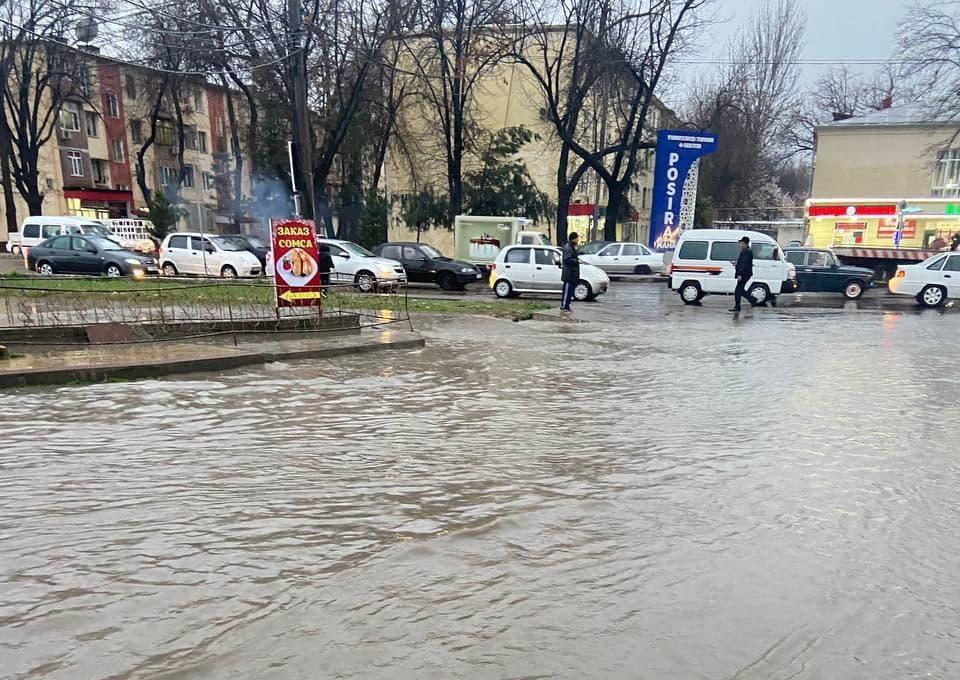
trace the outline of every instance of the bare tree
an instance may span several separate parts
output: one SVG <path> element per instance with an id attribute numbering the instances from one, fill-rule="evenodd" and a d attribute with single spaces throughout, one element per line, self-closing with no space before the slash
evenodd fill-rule
<path id="1" fill-rule="evenodd" d="M 908 11 L 898 30 L 897 41 L 902 68 L 899 75 L 919 91 L 924 93 L 924 101 L 931 117 L 946 120 L 960 120 L 960 100 L 956 97 L 960 89 L 960 3 L 940 0 L 927 0 L 913 5 Z"/>

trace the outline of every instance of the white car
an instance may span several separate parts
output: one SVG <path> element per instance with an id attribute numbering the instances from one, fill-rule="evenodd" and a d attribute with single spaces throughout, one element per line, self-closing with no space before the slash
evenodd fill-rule
<path id="1" fill-rule="evenodd" d="M 501 250 L 497 257 L 490 274 L 491 286 L 497 296 L 502 298 L 514 296 L 523 293 L 539 293 L 562 294 L 562 250 L 554 247 L 520 245 L 507 247 Z M 593 265 L 582 263 L 580 267 L 581 278 L 574 290 L 574 298 L 581 301 L 595 299 L 598 295 L 606 293 L 609 285 L 609 278 L 605 272 Z"/>
<path id="2" fill-rule="evenodd" d="M 618 243 L 608 244 L 596 253 L 579 255 L 581 261 L 598 267 L 610 275 L 647 275 L 655 273 L 662 273 L 665 269 L 665 254 L 652 251 L 645 245 L 633 242 Z"/>
<path id="3" fill-rule="evenodd" d="M 395 288 L 407 282 L 407 275 L 401 263 L 397 261 L 379 257 L 365 248 L 353 242 L 336 239 L 317 239 L 318 247 L 328 246 L 335 268 L 331 275 L 331 284 L 353 283 L 361 292 L 367 293 L 383 289 Z M 272 251 L 267 256 L 267 275 L 272 277 L 274 272 Z"/>
<path id="4" fill-rule="evenodd" d="M 190 275 L 220 276 L 225 278 L 254 277 L 261 275 L 261 265 L 256 256 L 220 236 L 207 234 L 175 232 L 167 235 L 161 246 L 158 258 L 161 272 L 167 276 Z"/>
<path id="5" fill-rule="evenodd" d="M 922 305 L 928 307 L 937 307 L 943 305 L 948 298 L 960 298 L 960 253 L 947 252 L 938 254 L 918 264 L 899 266 L 896 275 L 888 281 L 889 292 L 896 295 L 911 295 Z"/>

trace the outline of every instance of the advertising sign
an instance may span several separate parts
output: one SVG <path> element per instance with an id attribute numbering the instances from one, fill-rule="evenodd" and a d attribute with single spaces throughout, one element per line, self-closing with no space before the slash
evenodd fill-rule
<path id="1" fill-rule="evenodd" d="M 319 306 L 321 298 L 320 277 L 315 222 L 308 220 L 294 220 L 271 220 L 271 236 L 273 265 L 277 307 Z"/>
<path id="2" fill-rule="evenodd" d="M 666 250 L 673 249 L 682 231 L 693 226 L 693 215 L 696 202 L 697 169 L 699 158 L 716 151 L 717 136 L 705 132 L 660 130 L 657 137 L 656 158 L 650 228 L 649 245 L 655 249 Z"/>

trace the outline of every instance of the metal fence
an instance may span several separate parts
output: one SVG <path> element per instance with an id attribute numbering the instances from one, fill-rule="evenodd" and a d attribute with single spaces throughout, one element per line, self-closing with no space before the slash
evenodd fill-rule
<path id="1" fill-rule="evenodd" d="M 191 280 L 186 279 L 137 281 L 84 277 L 24 278 L 20 279 L 0 279 L 0 344 L 13 337 L 25 344 L 62 344 L 85 335 L 90 327 L 118 325 L 134 330 L 137 338 L 117 341 L 152 341 L 224 334 L 327 331 L 401 324 L 412 327 L 408 308 L 406 285 L 400 285 L 387 292 L 368 294 L 359 293 L 352 284 L 340 284 L 321 287 L 299 298 L 320 295 L 320 304 L 313 306 L 277 307 L 273 283 L 260 281 Z"/>

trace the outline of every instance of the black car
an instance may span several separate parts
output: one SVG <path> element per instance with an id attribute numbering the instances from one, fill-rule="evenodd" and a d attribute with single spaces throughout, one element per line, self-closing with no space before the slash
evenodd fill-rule
<path id="1" fill-rule="evenodd" d="M 123 249 L 115 242 L 102 236 L 94 235 L 60 235 L 48 239 L 29 249 L 28 258 L 28 265 L 30 269 L 46 275 L 58 273 L 71 274 L 105 275 L 113 277 L 125 276 L 140 277 L 146 274 L 157 272 L 157 264 L 153 258 Z"/>
<path id="2" fill-rule="evenodd" d="M 379 245 L 374 250 L 378 256 L 401 262 L 407 273 L 408 280 L 412 282 L 436 283 L 442 290 L 462 290 L 465 285 L 481 280 L 484 276 L 475 266 L 467 262 L 459 261 L 446 257 L 432 246 L 416 243 L 392 242 Z"/>
<path id="3" fill-rule="evenodd" d="M 842 265 L 832 251 L 824 249 L 786 247 L 784 251 L 786 260 L 796 266 L 799 292 L 841 292 L 848 299 L 854 300 L 860 298 L 865 291 L 871 287 L 874 274 L 873 270 L 866 268 Z"/>
<path id="4" fill-rule="evenodd" d="M 234 234 L 225 234 L 220 238 L 235 245 L 240 249 L 248 251 L 257 257 L 261 264 L 261 271 L 266 271 L 266 259 L 270 248 L 258 238 L 250 235 Z"/>

